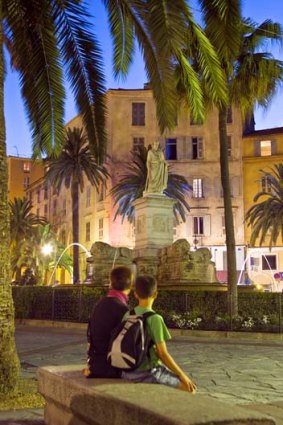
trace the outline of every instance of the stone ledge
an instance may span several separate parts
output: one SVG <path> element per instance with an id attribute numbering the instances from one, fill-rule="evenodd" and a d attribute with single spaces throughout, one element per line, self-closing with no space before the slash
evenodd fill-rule
<path id="1" fill-rule="evenodd" d="M 45 421 L 47 425 L 175 425 L 196 425 L 205 424 L 214 425 L 218 424 L 225 425 L 276 425 L 274 420 L 260 412 L 256 412 L 240 407 L 223 403 L 211 397 L 199 394 L 193 395 L 161 385 L 145 384 L 132 384 L 122 380 L 96 379 L 85 379 L 82 374 L 82 367 L 68 365 L 68 366 L 45 367 L 38 369 L 39 392 L 45 397 L 47 403 L 45 409 Z"/>

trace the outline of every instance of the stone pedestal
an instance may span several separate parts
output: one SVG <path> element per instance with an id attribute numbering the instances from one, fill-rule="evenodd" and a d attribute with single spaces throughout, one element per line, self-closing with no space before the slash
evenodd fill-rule
<path id="1" fill-rule="evenodd" d="M 140 198 L 133 202 L 133 206 L 135 207 L 135 244 L 134 255 L 137 268 L 138 274 L 149 274 L 157 276 L 157 269 L 159 264 L 158 253 L 158 249 L 171 245 L 173 242 L 173 210 L 174 200 L 163 195 L 149 194 L 141 198 Z"/>

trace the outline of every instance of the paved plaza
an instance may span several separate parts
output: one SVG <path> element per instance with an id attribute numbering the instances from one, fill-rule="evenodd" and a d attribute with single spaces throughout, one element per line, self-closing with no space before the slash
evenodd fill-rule
<path id="1" fill-rule="evenodd" d="M 198 392 L 231 404 L 245 405 L 256 410 L 271 414 L 276 419 L 278 425 L 283 425 L 283 340 L 261 340 L 233 338 L 175 336 L 173 340 L 169 342 L 169 351 L 186 372 L 194 379 L 198 386 Z M 35 378 L 36 368 L 45 365 L 59 365 L 70 364 L 83 365 L 86 357 L 86 333 L 85 329 L 42 327 L 19 325 L 16 332 L 16 338 L 18 350 L 22 366 L 22 372 L 25 377 Z M 28 411 L 0 412 L 0 424 L 30 424 L 42 424 L 43 412 L 42 408 Z"/>

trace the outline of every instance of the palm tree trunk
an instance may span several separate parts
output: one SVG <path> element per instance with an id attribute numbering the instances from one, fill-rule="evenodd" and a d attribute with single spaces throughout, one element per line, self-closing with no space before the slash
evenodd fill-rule
<path id="1" fill-rule="evenodd" d="M 227 107 L 219 108 L 219 126 L 220 148 L 220 157 L 221 181 L 223 190 L 225 223 L 226 235 L 227 262 L 228 276 L 228 310 L 232 316 L 237 315 L 238 311 L 237 277 L 236 264 L 235 240 L 232 205 L 231 198 L 229 171 L 228 144 L 227 137 Z"/>
<path id="2" fill-rule="evenodd" d="M 10 259 L 7 253 L 10 249 L 9 209 L 8 208 L 8 174 L 5 135 L 4 106 L 4 86 L 3 82 L 4 72 L 3 44 L 2 11 L 2 2 L 0 5 L 0 179 L 1 183 L 0 200 L 0 233 L 1 237 L 0 252 L 0 339 L 1 343 L 0 356 L 0 393 L 7 393 L 15 388 L 19 375 L 19 362 L 15 346 L 14 331 L 14 311 L 11 288 L 11 278 Z"/>
<path id="3" fill-rule="evenodd" d="M 72 226 L 73 238 L 73 242 L 75 245 L 73 247 L 73 284 L 77 284 L 80 282 L 79 263 L 79 246 L 77 245 L 79 242 L 79 185 L 76 181 L 72 185 Z"/>

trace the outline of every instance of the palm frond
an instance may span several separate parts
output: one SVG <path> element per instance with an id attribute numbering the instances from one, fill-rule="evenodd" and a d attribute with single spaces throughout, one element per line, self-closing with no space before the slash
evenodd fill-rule
<path id="1" fill-rule="evenodd" d="M 60 192 L 63 184 L 66 188 L 70 188 L 74 182 L 78 183 L 82 192 L 84 188 L 84 175 L 87 179 L 98 190 L 100 183 L 103 183 L 109 174 L 105 166 L 97 164 L 96 159 L 91 151 L 85 134 L 83 129 L 74 127 L 75 128 L 68 128 L 65 134 L 62 152 L 58 157 L 52 156 L 48 161 L 49 167 L 44 178 Z"/>
<path id="2" fill-rule="evenodd" d="M 131 153 L 132 159 L 125 167 L 126 172 L 115 186 L 111 189 L 110 194 L 113 198 L 115 207 L 117 207 L 114 218 L 114 220 L 120 215 L 122 219 L 122 223 L 127 217 L 130 223 L 134 221 L 134 208 L 132 204 L 135 200 L 143 196 L 146 184 L 147 174 L 146 160 L 147 158 L 147 149 L 141 145 L 137 150 Z M 172 173 L 169 168 L 167 189 L 164 192 L 165 195 L 176 200 L 173 209 L 174 214 L 177 224 L 181 220 L 186 222 L 186 211 L 190 211 L 190 208 L 186 200 L 186 196 L 192 189 L 188 183 L 184 176 Z"/>
<path id="3" fill-rule="evenodd" d="M 262 201 L 252 206 L 247 212 L 245 219 L 252 232 L 250 241 L 252 246 L 258 241 L 260 246 L 264 243 L 267 238 L 269 238 L 269 244 L 270 248 L 276 243 L 279 236 L 283 237 L 283 163 L 273 165 L 275 166 L 268 172 L 261 169 L 261 174 L 268 179 L 270 187 L 270 192 L 259 192 L 254 198 L 254 203 L 262 199 Z"/>
<path id="4" fill-rule="evenodd" d="M 90 146 L 98 164 L 103 162 L 106 150 L 105 119 L 105 85 L 102 60 L 102 53 L 99 45 L 94 35 L 85 6 L 81 2 L 73 1 L 67 1 L 67 7 L 60 1 L 52 1 L 52 14 L 55 24 L 55 29 L 59 44 L 67 71 L 67 75 L 72 88 L 79 113 L 82 114 L 84 125 L 86 129 Z"/>
<path id="5" fill-rule="evenodd" d="M 12 1 L 8 0 L 5 4 L 4 15 L 7 21 L 8 35 L 13 46 L 13 53 L 16 58 L 17 66 L 20 76 L 20 83 L 26 110 L 32 130 L 35 156 L 40 156 L 41 152 L 50 154 L 59 151 L 63 132 L 63 118 L 65 93 L 63 85 L 62 64 L 55 34 L 54 22 L 50 15 L 50 3 L 36 0 L 25 1 L 21 0 Z"/>

